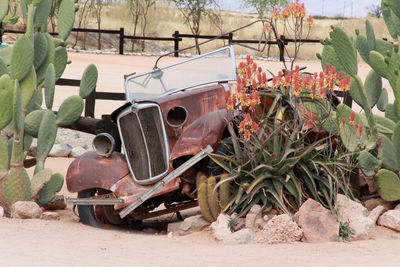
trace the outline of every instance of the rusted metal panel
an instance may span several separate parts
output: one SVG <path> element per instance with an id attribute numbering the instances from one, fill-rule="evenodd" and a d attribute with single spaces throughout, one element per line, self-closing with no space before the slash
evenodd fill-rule
<path id="1" fill-rule="evenodd" d="M 119 180 L 123 177 L 129 174 L 129 169 L 125 160 L 125 156 L 119 153 L 115 152 L 108 159 L 99 155 L 92 151 L 91 152 L 87 152 L 80 157 L 74 160 L 69 167 L 67 172 L 66 181 L 67 187 L 70 192 L 77 192 L 91 188 L 101 188 L 108 189 Z"/>
<path id="2" fill-rule="evenodd" d="M 126 207 L 137 199 L 142 195 L 151 189 L 152 189 L 153 185 L 140 185 L 134 182 L 130 174 L 129 174 L 116 183 L 112 188 L 112 190 L 117 198 L 123 198 L 125 201 L 125 203 L 120 205 L 116 205 L 115 209 L 120 209 Z M 180 186 L 180 179 L 176 178 L 167 184 L 158 192 L 151 197 L 154 197 L 168 193 L 177 190 Z"/>
<path id="3" fill-rule="evenodd" d="M 207 114 L 203 116 L 189 126 L 180 137 L 173 148 L 170 158 L 170 163 L 174 160 L 180 157 L 190 155 L 195 155 L 208 145 L 212 146 L 214 150 L 217 149 L 218 144 L 220 140 L 227 125 L 227 113 L 225 109 L 221 109 Z"/>

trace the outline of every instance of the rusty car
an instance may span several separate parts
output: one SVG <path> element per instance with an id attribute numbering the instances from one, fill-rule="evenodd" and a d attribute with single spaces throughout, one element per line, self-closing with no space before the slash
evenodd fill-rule
<path id="1" fill-rule="evenodd" d="M 125 76 L 125 104 L 116 110 L 109 116 L 115 130 L 98 134 L 93 140 L 93 151 L 87 152 L 73 161 L 69 167 L 66 177 L 66 183 L 69 191 L 77 194 L 77 198 L 71 198 L 67 201 L 76 205 L 82 223 L 97 227 L 104 223 L 119 225 L 129 222 L 139 223 L 145 219 L 197 206 L 196 195 L 192 193 L 196 190 L 196 175 L 200 172 L 207 174 L 210 172 L 210 159 L 206 156 L 219 148 L 222 139 L 230 135 L 227 130 L 227 113 L 225 109 L 225 93 L 229 88 L 231 82 L 236 80 L 236 66 L 233 48 L 229 46 L 214 51 L 159 68 L 157 67 L 146 73 Z"/>

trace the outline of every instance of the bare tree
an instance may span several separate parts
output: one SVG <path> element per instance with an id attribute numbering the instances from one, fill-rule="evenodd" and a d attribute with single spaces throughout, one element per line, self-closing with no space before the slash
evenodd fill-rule
<path id="1" fill-rule="evenodd" d="M 156 0 L 142 0 L 142 24 L 142 36 L 144 37 L 146 36 L 146 32 L 148 21 L 148 15 L 150 8 L 154 6 L 156 2 Z M 143 40 L 142 45 L 142 50 L 146 49 L 145 48 L 145 40 Z"/>
<path id="2" fill-rule="evenodd" d="M 218 3 L 214 0 L 171 0 L 171 2 L 175 4 L 176 8 L 181 12 L 184 17 L 186 23 L 190 29 L 191 33 L 195 35 L 200 35 L 200 28 L 201 22 L 203 17 L 208 17 L 214 25 L 218 25 L 220 17 L 215 11 L 220 9 Z M 198 38 L 195 38 L 195 42 L 198 55 L 201 53 L 199 45 Z"/>
<path id="3" fill-rule="evenodd" d="M 242 0 L 244 7 L 249 7 L 254 8 L 257 12 L 259 20 L 264 18 L 266 14 L 270 13 L 274 8 L 279 8 L 284 6 L 288 4 L 289 0 Z"/>
<path id="4" fill-rule="evenodd" d="M 136 36 L 139 20 L 140 16 L 142 12 L 142 6 L 140 2 L 140 0 L 128 0 L 129 8 L 130 15 L 133 22 L 133 36 Z M 134 49 L 135 41 L 133 38 L 132 42 L 132 46 L 131 48 L 132 52 Z"/>
<path id="5" fill-rule="evenodd" d="M 374 5 L 373 3 L 370 7 L 366 7 L 366 8 L 371 15 L 371 16 L 379 18 L 382 16 L 382 11 L 381 6 L 380 4 Z"/>
<path id="6" fill-rule="evenodd" d="M 58 9 L 61 2 L 61 0 L 54 0 L 56 1 L 51 1 L 51 7 L 49 16 L 49 20 L 52 30 L 52 32 L 55 32 L 56 23 L 57 19 Z"/>
<path id="7" fill-rule="evenodd" d="M 102 29 L 101 28 L 101 16 L 103 5 L 103 0 L 92 0 L 91 5 L 91 9 L 94 11 L 96 19 L 96 22 L 98 30 Z M 101 34 L 99 31 L 98 36 L 98 49 L 101 50 Z"/>
<path id="8" fill-rule="evenodd" d="M 88 13 L 88 6 L 89 0 L 83 0 L 79 6 L 79 9 L 77 13 L 77 17 L 78 23 L 77 27 L 80 28 L 82 27 L 82 23 L 85 29 L 86 28 L 88 17 L 89 17 L 87 13 Z M 79 38 L 79 32 L 77 32 L 76 35 L 75 41 L 72 47 L 75 48 Z M 85 41 L 86 33 L 83 33 L 84 37 L 83 48 L 85 48 Z"/>

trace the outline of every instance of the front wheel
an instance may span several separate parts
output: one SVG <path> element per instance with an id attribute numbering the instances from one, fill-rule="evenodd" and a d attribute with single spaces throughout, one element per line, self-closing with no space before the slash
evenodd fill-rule
<path id="1" fill-rule="evenodd" d="M 120 225 L 124 223 L 124 221 L 119 215 L 112 205 L 95 205 L 97 206 L 89 205 L 78 205 L 78 210 L 80 221 L 84 224 L 96 227 L 101 229 L 101 223 L 116 225 Z M 92 197 L 96 195 L 101 195 L 109 193 L 108 191 L 100 189 L 89 189 L 78 192 L 78 198 L 87 198 Z"/>

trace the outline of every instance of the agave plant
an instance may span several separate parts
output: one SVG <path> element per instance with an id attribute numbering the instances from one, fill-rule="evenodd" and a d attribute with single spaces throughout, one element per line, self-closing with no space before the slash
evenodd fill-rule
<path id="1" fill-rule="evenodd" d="M 316 80 L 302 77 L 298 68 L 284 75 L 280 73 L 269 86 L 265 75 L 249 57 L 246 63 L 239 64 L 239 74 L 238 85 L 235 93 L 227 96 L 227 106 L 232 112 L 230 127 L 231 138 L 225 143 L 226 149 L 224 154 L 218 153 L 211 155 L 212 159 L 229 175 L 216 184 L 216 189 L 229 182 L 231 190 L 231 196 L 229 202 L 223 207 L 222 211 L 230 213 L 236 212 L 240 215 L 245 214 L 254 204 L 261 204 L 264 209 L 276 208 L 289 214 L 297 211 L 303 202 L 311 197 L 333 211 L 338 191 L 352 196 L 350 185 L 350 176 L 353 165 L 353 158 L 351 153 L 345 153 L 335 137 L 316 125 L 316 120 L 321 124 L 328 123 L 329 112 L 336 107 L 325 96 L 325 85 L 319 91 Z M 318 116 L 305 109 L 306 103 L 312 103 L 312 108 L 324 110 L 327 116 Z"/>

